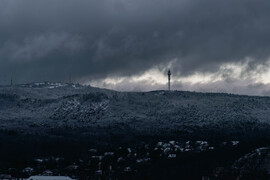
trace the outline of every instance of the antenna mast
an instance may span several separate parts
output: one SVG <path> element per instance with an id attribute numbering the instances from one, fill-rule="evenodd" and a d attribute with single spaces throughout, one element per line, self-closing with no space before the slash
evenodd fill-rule
<path id="1" fill-rule="evenodd" d="M 170 82 L 171 72 L 169 68 L 168 73 L 168 91 L 170 91 Z"/>

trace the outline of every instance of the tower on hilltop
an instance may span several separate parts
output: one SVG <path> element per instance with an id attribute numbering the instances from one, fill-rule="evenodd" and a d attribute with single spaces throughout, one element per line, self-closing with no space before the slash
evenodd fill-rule
<path id="1" fill-rule="evenodd" d="M 168 73 L 168 91 L 170 91 L 170 84 L 171 72 L 169 68 Z"/>

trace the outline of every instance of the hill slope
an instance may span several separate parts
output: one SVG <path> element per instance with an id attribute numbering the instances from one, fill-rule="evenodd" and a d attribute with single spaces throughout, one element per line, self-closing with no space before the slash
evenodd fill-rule
<path id="1" fill-rule="evenodd" d="M 210 139 L 214 133 L 216 138 L 236 137 L 239 138 L 250 138 L 261 135 L 268 136 L 268 131 L 270 128 L 270 97 L 265 97 L 243 96 L 226 94 L 186 92 L 176 91 L 171 92 L 165 91 L 139 92 L 119 92 L 72 84 L 50 83 L 33 83 L 35 84 L 20 85 L 9 87 L 0 87 L 0 129 L 3 131 L 10 131 L 16 133 L 42 135 L 57 135 L 62 136 L 61 132 L 65 134 L 74 133 L 91 137 L 101 136 L 105 138 L 124 135 L 126 137 L 145 136 L 158 137 L 162 134 L 163 137 L 201 137 L 205 139 Z M 71 130 L 66 132 L 64 129 Z"/>

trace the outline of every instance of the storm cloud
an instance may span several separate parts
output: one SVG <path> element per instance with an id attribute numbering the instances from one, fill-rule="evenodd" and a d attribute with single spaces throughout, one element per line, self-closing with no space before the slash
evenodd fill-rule
<path id="1" fill-rule="evenodd" d="M 270 52 L 270 2 L 266 0 L 228 0 L 224 1 L 208 0 L 84 0 L 77 1 L 71 0 L 24 0 L 20 1 L 12 0 L 1 0 L 0 8 L 0 82 L 5 83 L 11 76 L 19 83 L 35 81 L 67 81 L 70 73 L 74 81 L 84 82 L 112 77 L 132 77 L 143 73 L 150 69 L 156 68 L 164 73 L 166 68 L 171 68 L 173 73 L 174 77 L 186 77 L 198 73 L 215 73 L 222 70 L 220 66 L 230 63 L 248 63 L 242 76 L 250 76 L 249 71 L 258 70 L 258 66 L 265 66 L 256 73 L 267 71 Z M 223 79 L 228 80 L 230 76 Z"/>

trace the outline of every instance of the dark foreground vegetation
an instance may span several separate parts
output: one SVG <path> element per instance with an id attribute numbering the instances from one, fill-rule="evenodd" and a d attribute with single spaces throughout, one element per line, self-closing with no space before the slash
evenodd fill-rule
<path id="1" fill-rule="evenodd" d="M 216 179 L 235 179 L 240 176 L 240 169 L 232 168 L 233 164 L 241 157 L 259 147 L 269 144 L 267 141 L 248 142 L 230 141 L 214 142 L 202 141 L 178 141 L 174 140 L 166 141 L 154 141 L 118 144 L 110 144 L 99 146 L 80 141 L 65 141 L 48 139 L 36 137 L 36 141 L 30 137 L 15 137 L 19 135 L 12 135 L 9 140 L 13 139 L 14 142 L 6 141 L 0 150 L 1 170 L 1 174 L 9 174 L 13 177 L 22 177 L 26 178 L 32 175 L 42 174 L 45 175 L 67 175 L 75 179 L 139 179 L 199 179 L 203 178 Z M 247 177 L 260 177 L 260 179 L 268 179 L 269 177 L 266 170 L 262 168 L 253 170 L 250 172 L 244 172 L 240 179 L 247 179 Z"/>

